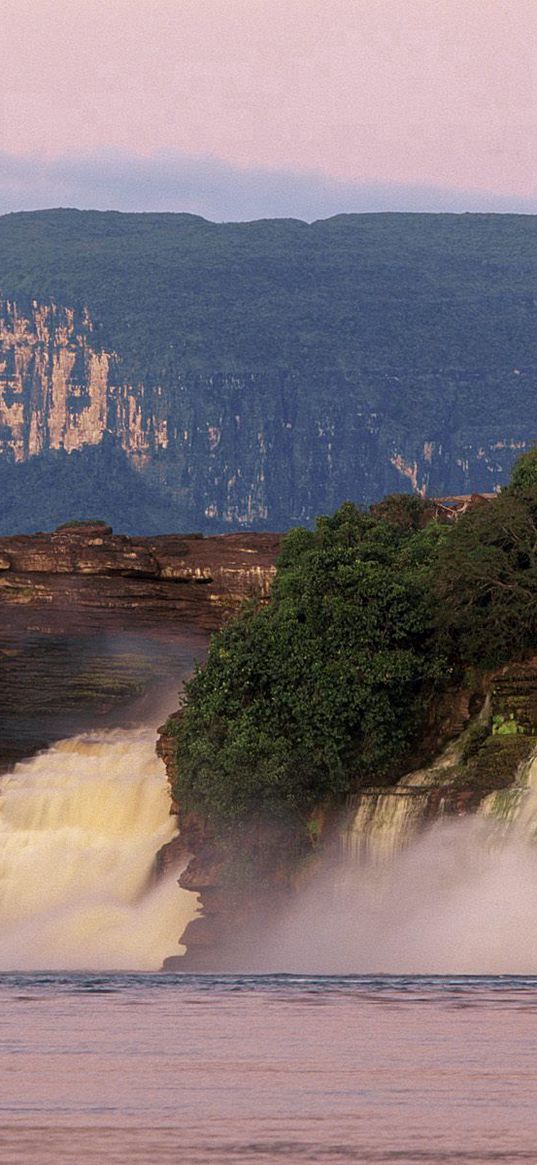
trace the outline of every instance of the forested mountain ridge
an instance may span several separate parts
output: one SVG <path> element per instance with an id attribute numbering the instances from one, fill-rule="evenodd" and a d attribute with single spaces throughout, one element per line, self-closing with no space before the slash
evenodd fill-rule
<path id="1" fill-rule="evenodd" d="M 536 219 L 529 215 L 343 215 L 309 225 L 292 219 L 216 225 L 190 215 L 53 210 L 0 217 L 0 531 L 46 528 L 68 517 L 99 516 L 131 532 L 179 529 L 285 528 L 335 508 L 344 499 L 368 503 L 395 489 L 434 494 L 494 490 L 507 480 L 514 457 L 537 437 L 537 279 Z"/>

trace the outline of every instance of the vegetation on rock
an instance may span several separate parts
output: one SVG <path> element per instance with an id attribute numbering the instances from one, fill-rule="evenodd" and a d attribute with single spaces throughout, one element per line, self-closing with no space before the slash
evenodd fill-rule
<path id="1" fill-rule="evenodd" d="M 88 518 L 86 519 L 72 519 L 62 523 L 56 528 L 56 533 L 75 531 L 79 530 L 83 532 L 94 529 L 99 529 L 108 533 L 112 532 L 110 526 L 105 522 L 100 519 Z"/>
<path id="2" fill-rule="evenodd" d="M 349 502 L 332 517 L 319 519 L 315 532 L 294 529 L 285 539 L 271 601 L 265 608 L 247 607 L 239 619 L 227 625 L 212 641 L 207 662 L 188 685 L 185 709 L 178 724 L 179 796 L 225 819 L 249 814 L 253 811 L 307 811 L 326 796 L 342 795 L 355 785 L 397 770 L 418 729 L 429 684 L 442 674 L 432 645 L 433 621 L 429 568 L 441 530 L 432 525 L 421 531 L 404 529 L 362 513 Z"/>
<path id="3" fill-rule="evenodd" d="M 366 514 L 347 502 L 331 517 L 319 518 L 314 532 L 296 528 L 285 537 L 269 605 L 250 605 L 213 638 L 207 662 L 187 686 L 184 710 L 173 728 L 177 735 L 178 787 L 173 791 L 178 801 L 225 821 L 244 819 L 262 812 L 307 814 L 324 799 L 337 799 L 367 783 L 396 781 L 421 733 L 429 700 L 448 685 L 461 682 L 466 668 L 491 668 L 508 659 L 521 658 L 537 645 L 537 485 L 527 481 L 528 466 L 537 464 L 537 451 L 523 461 L 524 476 L 519 462 L 511 488 L 450 526 L 427 520 L 427 503 L 393 498 Z"/>

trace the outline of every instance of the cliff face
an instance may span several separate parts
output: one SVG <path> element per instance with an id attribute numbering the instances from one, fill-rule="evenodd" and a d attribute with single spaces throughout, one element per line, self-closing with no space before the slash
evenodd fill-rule
<path id="1" fill-rule="evenodd" d="M 94 625 L 97 629 L 169 626 L 171 622 L 208 632 L 220 626 L 226 614 L 234 611 L 246 597 L 266 597 L 269 591 L 279 546 L 278 534 L 238 534 L 204 538 L 197 536 L 162 536 L 136 539 L 114 534 L 109 526 L 97 523 L 60 529 L 56 533 L 0 538 L 0 610 L 10 628 L 31 626 L 32 630 L 72 629 Z"/>
<path id="2" fill-rule="evenodd" d="M 201 377 L 190 374 L 174 382 L 129 381 L 120 355 L 98 347 L 90 312 L 34 302 L 26 315 L 11 301 L 0 303 L 0 457 L 16 465 L 51 452 L 71 453 L 102 444 L 108 434 L 114 437 L 114 456 L 123 453 L 129 463 L 167 505 L 171 524 L 192 522 L 206 529 L 308 523 L 319 510 L 332 510 L 347 497 L 369 502 L 390 492 L 401 491 L 427 495 L 496 490 L 507 478 L 512 459 L 531 445 L 533 431 L 495 435 L 478 443 L 450 433 L 436 442 L 403 432 L 390 436 L 386 416 L 369 410 L 340 374 L 329 372 L 326 399 L 321 409 L 309 402 L 307 385 L 282 371 Z M 402 394 L 413 392 L 411 378 L 404 375 L 393 378 Z M 276 398 L 267 415 L 267 398 Z"/>
<path id="3" fill-rule="evenodd" d="M 68 453 L 87 444 L 99 444 L 109 423 L 108 397 L 110 377 L 110 355 L 91 346 L 92 323 L 87 312 L 76 314 L 72 308 L 58 308 L 33 302 L 28 314 L 21 313 L 14 302 L 0 302 L 0 451 L 16 463 L 50 450 L 65 449 Z"/>
<path id="4" fill-rule="evenodd" d="M 89 462 L 77 461 L 77 512 L 91 518 L 97 473 L 106 503 L 99 511 L 131 531 L 173 529 L 283 528 L 308 521 L 348 499 L 368 503 L 397 490 L 433 495 L 495 490 L 507 480 L 512 460 L 537 437 L 535 335 L 532 281 L 537 267 L 533 237 L 522 219 L 484 216 L 350 216 L 311 226 L 287 223 L 214 225 L 180 215 L 131 216 L 46 212 L 0 220 L 0 518 L 5 532 L 55 524 L 72 515 L 72 477 L 64 480 L 74 453 L 103 454 L 91 480 Z M 140 492 L 137 516 L 119 495 L 118 481 L 126 493 Z"/>
<path id="5" fill-rule="evenodd" d="M 171 809 L 177 813 L 179 835 L 157 854 L 157 874 L 161 877 L 173 871 L 177 872 L 180 887 L 199 894 L 201 912 L 178 939 L 186 948 L 185 955 L 167 957 L 164 965 L 166 969 L 192 970 L 196 972 L 231 971 L 255 969 L 258 940 L 284 911 L 303 872 L 305 863 L 313 858 L 316 842 L 304 828 L 304 822 L 257 821 L 245 827 L 220 829 L 197 812 L 185 812 L 181 805 L 174 804 Z M 181 712 L 174 714 L 159 730 L 157 753 L 164 763 L 170 784 L 174 785 L 176 774 L 174 726 Z"/>

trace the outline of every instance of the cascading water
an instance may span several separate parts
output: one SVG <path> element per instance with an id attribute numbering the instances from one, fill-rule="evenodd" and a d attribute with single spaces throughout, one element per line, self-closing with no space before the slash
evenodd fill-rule
<path id="1" fill-rule="evenodd" d="M 277 952 L 278 970 L 335 973 L 537 974 L 537 751 L 519 771 L 512 788 L 487 796 L 476 814 L 442 816 L 441 777 L 446 761 L 405 779 L 392 791 L 373 791 L 358 798 L 342 837 L 341 852 L 327 860 L 270 936 L 270 947 Z M 260 961 L 267 963 L 271 956 L 268 948 L 259 952 Z M 431 796 L 437 817 L 431 822 Z"/>
<path id="2" fill-rule="evenodd" d="M 324 972 L 463 973 L 537 973 L 537 753 L 522 767 L 512 788 L 487 796 L 477 814 L 443 818 L 441 789 L 454 755 L 448 750 L 436 765 L 404 778 L 393 790 L 368 791 L 358 797 L 342 836 L 342 852 L 301 890 L 289 912 L 260 945 L 257 969 Z M 196 896 L 177 887 L 177 873 L 156 885 L 154 878 L 154 854 L 174 835 L 174 822 L 169 813 L 169 795 L 150 731 L 113 731 L 85 734 L 60 743 L 14 769 L 0 784 L 0 969 L 157 969 L 168 954 L 178 953 L 178 937 L 198 910 Z M 437 820 L 431 825 L 431 796 Z"/>
<path id="3" fill-rule="evenodd" d="M 357 794 L 351 801 L 347 821 L 341 837 L 343 856 L 352 865 L 384 866 L 395 859 L 396 855 L 412 841 L 423 826 L 428 814 L 432 791 L 441 787 L 446 778 L 446 772 L 460 759 L 461 741 L 456 741 L 448 746 L 437 760 L 430 767 L 412 772 L 390 788 L 367 790 Z M 443 810 L 443 801 L 441 795 L 436 798 L 435 815 L 440 816 Z"/>
<path id="4" fill-rule="evenodd" d="M 155 885 L 154 864 L 156 851 L 173 837 L 175 831 L 162 765 L 155 756 L 153 735 L 146 730 L 89 733 L 61 742 L 29 761 L 18 764 L 0 783 L 0 969 L 159 969 L 165 956 L 178 952 L 177 940 L 197 911 L 197 896 L 178 887 L 176 874 Z"/>
<path id="5" fill-rule="evenodd" d="M 398 787 L 392 792 L 368 791 L 356 797 L 356 804 L 342 838 L 343 853 L 354 863 L 384 865 L 396 855 L 410 840 L 421 826 L 427 810 L 429 791 L 427 787 L 409 783 Z"/>

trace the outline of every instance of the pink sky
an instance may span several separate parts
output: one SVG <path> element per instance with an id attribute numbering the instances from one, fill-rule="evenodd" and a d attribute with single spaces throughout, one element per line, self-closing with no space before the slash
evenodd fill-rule
<path id="1" fill-rule="evenodd" d="M 74 157 L 109 149 L 146 156 L 162 150 L 213 158 L 240 167 L 318 172 L 351 183 L 422 184 L 526 198 L 537 197 L 537 0 L 2 0 L 2 74 L 0 92 L 0 148 L 5 154 Z"/>

